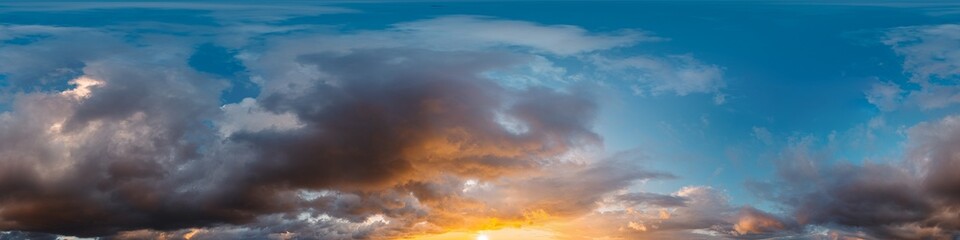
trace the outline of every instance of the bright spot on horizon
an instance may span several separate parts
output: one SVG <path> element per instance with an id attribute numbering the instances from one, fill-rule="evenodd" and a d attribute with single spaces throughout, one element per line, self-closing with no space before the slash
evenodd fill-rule
<path id="1" fill-rule="evenodd" d="M 476 237 L 476 240 L 490 240 L 488 236 L 484 234 L 481 234 Z"/>

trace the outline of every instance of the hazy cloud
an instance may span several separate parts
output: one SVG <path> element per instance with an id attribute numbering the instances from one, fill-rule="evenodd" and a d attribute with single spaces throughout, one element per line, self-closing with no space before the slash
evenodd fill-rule
<path id="1" fill-rule="evenodd" d="M 521 65 L 536 59 L 526 54 L 476 51 L 438 51 L 425 49 L 359 46 L 348 51 L 302 48 L 300 53 L 283 54 L 301 75 L 294 95 L 287 90 L 263 91 L 259 97 L 222 105 L 216 93 L 228 88 L 228 82 L 195 70 L 186 64 L 192 50 L 192 41 L 126 43 L 107 33 L 93 32 L 74 43 L 60 35 L 28 45 L 3 47 L 0 51 L 31 61 L 58 56 L 65 65 L 5 65 L 4 71 L 24 86 L 40 84 L 29 80 L 67 68 L 72 73 L 56 79 L 71 86 L 64 90 L 39 90 L 16 95 L 13 110 L 0 115 L 0 194 L 0 229 L 82 236 L 111 236 L 122 239 L 146 239 L 161 236 L 187 236 L 198 238 L 263 238 L 348 239 L 389 238 L 485 225 L 490 217 L 509 223 L 573 218 L 589 213 L 604 196 L 640 180 L 669 178 L 673 175 L 646 170 L 628 160 L 562 160 L 570 150 L 602 147 L 601 138 L 590 129 L 597 107 L 590 89 L 507 88 L 484 75 L 486 71 Z M 91 44 L 95 42 L 116 51 L 55 52 L 72 44 Z M 257 83 L 268 87 L 272 79 L 259 71 L 264 65 L 250 65 Z M 572 190 L 576 197 L 545 190 L 561 186 Z M 502 124 L 504 116 L 525 129 L 519 132 Z M 466 192 L 463 185 L 471 180 L 481 188 Z M 472 212 L 473 218 L 463 218 L 463 212 Z M 526 208 L 510 208 L 520 201 Z M 511 196 L 510 201 L 493 196 Z M 19 237 L 19 232 L 3 236 Z"/>
<path id="2" fill-rule="evenodd" d="M 643 96 L 650 95 L 672 94 L 683 96 L 694 93 L 718 93 L 725 85 L 723 78 L 723 69 L 716 65 L 704 63 L 689 55 L 673 55 L 665 57 L 645 56 L 637 56 L 620 59 L 594 56 L 590 59 L 600 70 L 611 71 L 626 79 L 633 80 L 637 82 L 632 84 L 634 94 Z M 721 104 L 725 102 L 724 94 L 715 95 L 714 103 Z"/>
<path id="3" fill-rule="evenodd" d="M 622 30 L 618 33 L 611 33 L 597 34 L 591 33 L 580 27 L 569 25 L 543 25 L 524 21 L 506 20 L 474 16 L 447 16 L 433 19 L 395 24 L 395 30 L 411 33 L 422 36 L 426 39 L 441 39 L 448 44 L 466 44 L 472 46 L 494 45 L 527 47 L 540 51 L 561 55 L 569 55 L 613 48 L 629 46 L 641 41 L 657 41 L 661 39 L 638 31 Z"/>
<path id="4" fill-rule="evenodd" d="M 941 25 L 917 26 L 895 28 L 888 31 L 883 42 L 891 47 L 896 53 L 904 58 L 903 71 L 910 75 L 909 83 L 918 85 L 919 89 L 908 91 L 903 101 L 907 104 L 920 107 L 922 109 L 933 109 L 942 108 L 960 102 L 960 89 L 954 86 L 960 76 L 960 32 L 960 25 L 948 24 Z M 868 91 L 868 100 L 882 109 L 889 110 L 895 103 L 900 101 L 898 86 L 889 83 L 875 86 L 872 90 Z"/>

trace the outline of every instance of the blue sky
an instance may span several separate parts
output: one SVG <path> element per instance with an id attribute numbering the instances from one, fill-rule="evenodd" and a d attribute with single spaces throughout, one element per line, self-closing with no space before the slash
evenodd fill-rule
<path id="1" fill-rule="evenodd" d="M 0 149 L 0 189 L 14 197 L 0 199 L 0 237 L 17 239 L 44 236 L 148 238 L 170 234 L 187 238 L 287 238 L 282 233 L 305 239 L 466 239 L 537 235 L 545 239 L 770 238 L 831 239 L 850 237 L 869 239 L 957 238 L 960 232 L 956 217 L 955 193 L 960 183 L 939 171 L 956 171 L 960 112 L 960 5 L 948 2 L 655 1 L 297 2 L 262 4 L 255 2 L 26 2 L 0 1 L 0 140 L 14 143 Z M 92 213 L 52 214 L 57 207 L 98 209 Z M 46 204 L 53 197 L 76 198 L 77 205 Z M 101 225 L 68 224 L 63 219 L 103 221 Z M 187 202 L 143 193 L 190 196 Z M 556 195 L 566 185 L 576 197 Z M 577 204 L 555 204 L 558 199 L 574 198 Z M 893 199 L 896 194 L 917 196 L 906 200 Z M 217 211 L 197 210 L 212 203 Z M 850 196 L 873 196 L 877 202 Z M 382 202 L 404 202 L 400 208 Z"/>

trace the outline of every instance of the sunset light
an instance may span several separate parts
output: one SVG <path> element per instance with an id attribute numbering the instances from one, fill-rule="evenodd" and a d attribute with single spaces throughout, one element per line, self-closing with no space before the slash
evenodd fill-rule
<path id="1" fill-rule="evenodd" d="M 47 0 L 0 0 L 0 240 L 66 239 L 159 240 L 475 240 L 867 239 L 871 240 L 960 239 L 960 35 L 960 2 L 891 0 L 504 1 L 478 0 L 459 1 Z"/>

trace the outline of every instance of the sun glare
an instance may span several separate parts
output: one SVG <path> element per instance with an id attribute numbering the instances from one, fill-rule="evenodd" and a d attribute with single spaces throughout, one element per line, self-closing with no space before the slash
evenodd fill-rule
<path id="1" fill-rule="evenodd" d="M 490 240 L 488 236 L 483 234 L 481 234 L 476 237 L 476 240 Z"/>

